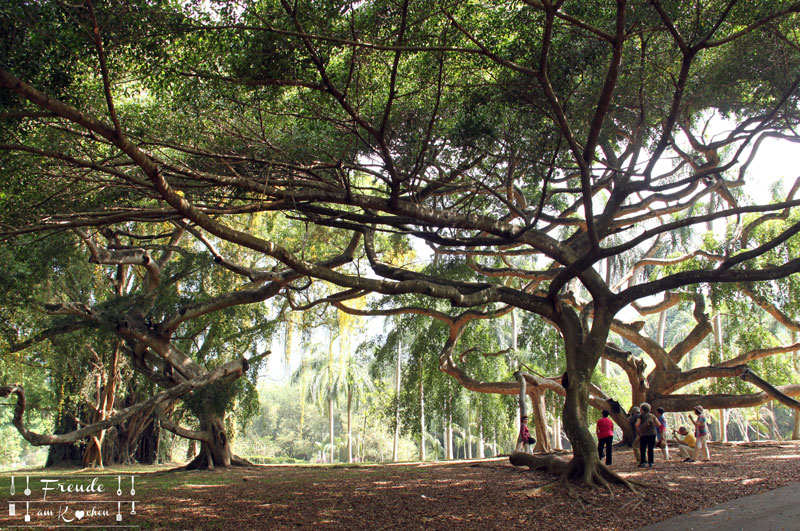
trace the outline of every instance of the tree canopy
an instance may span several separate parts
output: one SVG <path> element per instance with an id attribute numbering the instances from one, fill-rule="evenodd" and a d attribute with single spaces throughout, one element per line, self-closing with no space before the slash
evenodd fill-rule
<path id="1" fill-rule="evenodd" d="M 565 392 L 564 425 L 576 456 L 567 471 L 588 483 L 609 476 L 598 463 L 587 427 L 588 402 L 610 398 L 594 392 L 590 377 L 602 355 L 626 365 L 626 354 L 608 343 L 611 330 L 645 349 L 655 362 L 651 401 L 675 390 L 683 380 L 677 363 L 709 328 L 703 299 L 710 286 L 724 286 L 760 300 L 800 270 L 800 259 L 792 251 L 798 230 L 796 186 L 761 204 L 746 195 L 744 185 L 774 179 L 748 170 L 761 145 L 773 137 L 797 142 L 800 71 L 799 3 L 782 0 L 755 2 L 604 1 L 326 2 L 250 1 L 216 6 L 201 2 L 88 2 L 77 6 L 44 1 L 1 8 L 5 37 L 0 75 L 2 118 L 0 217 L 3 238 L 14 245 L 42 232 L 71 232 L 94 263 L 137 270 L 136 293 L 122 292 L 129 305 L 99 308 L 100 301 L 61 301 L 47 310 L 84 323 L 95 320 L 124 340 L 136 357 L 146 351 L 145 369 L 163 366 L 181 377 L 165 383 L 165 394 L 225 367 L 239 375 L 248 367 L 241 359 L 217 367 L 180 337 L 236 325 L 219 313 L 277 297 L 298 311 L 325 302 L 352 313 L 429 315 L 446 324 L 438 365 L 468 388 L 513 393 L 515 381 L 483 382 L 468 374 L 457 351 L 467 323 L 498 317 L 516 309 L 533 314 L 558 330 L 567 368 L 561 380 L 530 380 Z M 698 327 L 669 352 L 653 346 L 619 315 L 628 306 L 669 305 L 693 300 Z M 797 404 L 738 362 L 735 372 L 788 403 Z M 221 271 L 212 290 L 189 273 L 209 268 Z M 386 296 L 364 309 L 351 301 L 371 294 Z M 431 263 L 419 265 L 407 257 L 430 248 Z M 222 431 L 205 423 L 206 443 Z M 213 448 L 213 460 L 226 464 L 231 458 Z M 707 376 L 723 376 L 725 366 L 707 368 Z M 225 347 L 220 362 L 243 348 Z M 233 329 L 213 333 L 232 339 Z"/>

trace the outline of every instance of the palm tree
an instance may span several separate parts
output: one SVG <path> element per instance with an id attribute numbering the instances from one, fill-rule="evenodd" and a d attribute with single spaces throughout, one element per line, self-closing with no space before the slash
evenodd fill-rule
<path id="1" fill-rule="evenodd" d="M 329 441 L 334 442 L 334 406 L 339 404 L 342 399 L 346 399 L 347 417 L 347 446 L 348 462 L 353 462 L 352 425 L 352 409 L 359 404 L 368 391 L 374 387 L 368 372 L 368 363 L 360 357 L 356 357 L 335 347 L 333 335 L 327 352 L 318 352 L 294 373 L 292 379 L 294 383 L 300 381 L 304 374 L 310 376 L 310 382 L 305 397 L 318 404 L 321 410 L 323 405 L 327 406 L 329 421 Z M 330 453 L 331 463 L 335 459 L 332 445 Z"/>

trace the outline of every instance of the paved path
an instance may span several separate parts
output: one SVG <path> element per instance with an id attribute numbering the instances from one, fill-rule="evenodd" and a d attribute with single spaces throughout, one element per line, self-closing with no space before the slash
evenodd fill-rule
<path id="1" fill-rule="evenodd" d="M 800 530 L 800 483 L 790 485 L 759 494 L 733 500 L 711 507 L 669 519 L 642 528 L 638 531 L 671 531 L 675 530 L 688 531 L 692 530 L 733 531 L 779 531 Z"/>

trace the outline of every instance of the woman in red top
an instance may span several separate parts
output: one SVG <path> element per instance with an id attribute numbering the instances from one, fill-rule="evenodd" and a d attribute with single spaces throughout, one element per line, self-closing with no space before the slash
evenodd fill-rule
<path id="1" fill-rule="evenodd" d="M 605 462 L 608 467 L 612 464 L 612 453 L 613 431 L 613 422 L 609 417 L 609 410 L 603 410 L 602 414 L 603 416 L 597 421 L 596 432 L 598 439 L 598 451 L 601 461 L 605 455 Z"/>
<path id="2" fill-rule="evenodd" d="M 522 416 L 521 421 L 520 430 L 517 441 L 517 451 L 521 450 L 526 452 L 530 452 L 530 444 L 535 443 L 535 439 L 531 437 L 527 424 L 528 416 Z"/>

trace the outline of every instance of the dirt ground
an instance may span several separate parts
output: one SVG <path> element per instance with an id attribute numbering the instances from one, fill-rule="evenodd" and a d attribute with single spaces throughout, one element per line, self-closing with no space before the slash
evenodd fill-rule
<path id="1" fill-rule="evenodd" d="M 630 449 L 616 452 L 612 468 L 627 478 L 650 484 L 637 494 L 618 488 L 612 493 L 605 489 L 566 488 L 559 486 L 533 492 L 553 479 L 545 473 L 511 466 L 506 457 L 466 462 L 344 466 L 274 466 L 198 472 L 126 472 L 94 473 L 96 490 L 91 492 L 91 473 L 41 471 L 27 479 L 24 472 L 16 473 L 15 496 L 10 494 L 10 473 L 0 479 L 0 527 L 75 525 L 139 526 L 143 529 L 322 529 L 373 530 L 402 529 L 456 529 L 633 530 L 650 523 L 729 500 L 800 481 L 800 443 L 787 441 L 729 444 L 712 443 L 712 462 L 702 463 L 665 462 L 658 452 L 654 469 L 638 469 Z M 25 480 L 31 484 L 32 495 L 24 497 Z M 131 475 L 135 477 L 135 495 L 130 494 Z M 4 507 L 12 502 L 15 506 L 13 517 Z M 57 479 L 62 483 L 43 483 L 44 478 Z M 26 510 L 32 519 L 27 524 L 23 519 Z M 52 488 L 42 500 L 44 486 Z M 96 492 L 98 485 L 105 485 L 104 492 Z"/>

